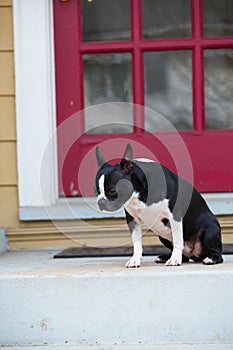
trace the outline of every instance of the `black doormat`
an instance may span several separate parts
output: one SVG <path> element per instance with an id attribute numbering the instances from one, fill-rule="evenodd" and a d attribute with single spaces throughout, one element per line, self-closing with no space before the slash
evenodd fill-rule
<path id="1" fill-rule="evenodd" d="M 123 246 L 121 247 L 107 247 L 103 248 L 95 247 L 74 247 L 68 248 L 54 255 L 54 258 L 75 258 L 98 257 L 110 257 L 131 256 L 133 253 L 133 247 Z M 162 254 L 166 254 L 170 252 L 166 247 L 162 246 L 150 245 L 152 246 L 143 246 L 143 256 L 153 256 Z M 233 254 L 233 244 L 223 244 L 223 254 Z"/>

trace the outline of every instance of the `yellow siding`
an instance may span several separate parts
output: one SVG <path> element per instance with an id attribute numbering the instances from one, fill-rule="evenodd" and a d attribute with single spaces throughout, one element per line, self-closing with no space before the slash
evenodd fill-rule
<path id="1" fill-rule="evenodd" d="M 13 48 L 13 36 L 12 13 L 12 1 L 0 0 L 0 78 L 0 159 L 0 226 L 9 227 L 19 227 L 18 214 L 17 179 L 16 152 L 15 110 L 14 73 Z"/>
<path id="2" fill-rule="evenodd" d="M 12 22 L 12 11 L 11 7 L 3 7 L 1 8 L 0 9 L 0 24 L 1 22 L 0 31 L 0 38 L 1 48 L 7 50 L 11 49 L 12 51 L 13 49 L 13 41 Z"/>
<path id="3" fill-rule="evenodd" d="M 12 6 L 12 0 L 0 0 L 0 7 L 7 6 Z"/>
<path id="4" fill-rule="evenodd" d="M 0 189 L 0 220 L 1 226 L 7 227 L 17 227 L 19 226 L 18 217 L 18 210 L 17 191 L 17 187 L 15 186 L 2 186 L 1 184 Z"/>
<path id="5" fill-rule="evenodd" d="M 5 96 L 9 96 L 14 95 L 14 79 L 13 74 L 12 74 L 14 70 L 13 59 L 13 52 L 5 51 L 0 51 L 0 77 L 1 75 L 0 84 L 0 95 Z"/>
<path id="6" fill-rule="evenodd" d="M 15 142 L 1 142 L 0 153 L 0 164 L 4 164 L 4 166 L 0 167 L 0 184 L 5 186 L 5 185 L 9 186 L 13 185 L 17 186 L 16 162 L 16 153 Z"/>
<path id="7" fill-rule="evenodd" d="M 15 108 L 14 103 L 15 105 L 15 100 L 14 96 L 0 96 L 0 142 L 3 141 L 15 141 L 16 139 L 16 127 L 15 112 Z"/>
<path id="8" fill-rule="evenodd" d="M 0 0 L 0 226 L 6 226 L 11 248 L 34 248 L 58 246 L 62 247 L 67 246 L 83 245 L 104 246 L 115 246 L 125 244 L 130 244 L 130 235 L 124 220 L 95 220 L 89 221 L 90 225 L 88 230 L 80 221 L 72 222 L 61 222 L 57 223 L 47 222 L 20 222 L 18 218 L 18 199 L 17 176 L 16 141 L 15 102 L 14 82 L 13 39 L 12 12 L 12 1 L 8 0 Z M 233 216 L 219 218 L 223 229 L 223 239 L 224 243 L 233 243 Z M 152 244 L 159 244 L 159 240 L 150 231 L 143 236 L 143 242 L 145 245 Z"/>
<path id="9" fill-rule="evenodd" d="M 9 241 L 12 248 L 36 248 L 58 246 L 56 247 L 77 246 L 84 246 L 103 247 L 105 246 L 114 247 L 126 245 L 131 245 L 131 236 L 124 219 L 108 219 L 104 220 L 86 220 L 86 225 L 79 221 L 66 222 L 66 221 L 52 223 L 46 222 L 25 223 L 19 228 L 12 228 L 8 230 Z M 223 243 L 233 243 L 233 216 L 223 216 L 219 218 L 222 229 L 223 239 Z M 143 237 L 143 245 L 159 245 L 160 243 L 159 239 L 151 231 L 145 230 Z"/>

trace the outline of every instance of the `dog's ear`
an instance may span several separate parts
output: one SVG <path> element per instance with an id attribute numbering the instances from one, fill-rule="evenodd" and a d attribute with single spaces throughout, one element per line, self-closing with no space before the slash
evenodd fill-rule
<path id="1" fill-rule="evenodd" d="M 132 161 L 133 157 L 133 151 L 131 146 L 128 142 L 128 145 L 127 145 L 123 156 L 120 163 L 121 169 L 122 170 L 126 173 L 128 173 L 133 169 L 133 165 Z"/>
<path id="2" fill-rule="evenodd" d="M 100 150 L 99 146 L 97 146 L 96 149 L 96 156 L 97 162 L 99 169 L 103 164 L 107 163 L 105 159 Z"/>
<path id="3" fill-rule="evenodd" d="M 125 159 L 123 158 L 120 163 L 120 166 L 121 170 L 125 172 L 126 173 L 130 173 L 130 172 L 133 168 L 133 162 L 131 160 Z"/>
<path id="4" fill-rule="evenodd" d="M 122 158 L 122 159 L 131 160 L 133 159 L 133 153 L 132 148 L 130 144 L 127 144 L 124 154 Z"/>
<path id="5" fill-rule="evenodd" d="M 130 144 L 127 144 L 125 151 L 120 163 L 121 171 L 122 169 L 125 173 L 129 173 L 133 168 L 133 164 L 132 161 L 133 157 L 133 153 L 132 148 Z"/>

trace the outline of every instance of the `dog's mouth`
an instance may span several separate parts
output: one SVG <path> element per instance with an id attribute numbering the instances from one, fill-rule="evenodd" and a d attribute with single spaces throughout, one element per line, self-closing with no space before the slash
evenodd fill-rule
<path id="1" fill-rule="evenodd" d="M 123 202 L 116 200 L 114 201 L 103 198 L 102 198 L 98 200 L 98 204 L 99 208 L 102 212 L 103 210 L 107 211 L 112 212 L 119 210 L 123 205 Z"/>

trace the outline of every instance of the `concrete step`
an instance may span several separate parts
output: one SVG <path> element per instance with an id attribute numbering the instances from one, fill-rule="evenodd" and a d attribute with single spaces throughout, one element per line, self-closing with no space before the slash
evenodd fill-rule
<path id="1" fill-rule="evenodd" d="M 203 349 L 233 349 L 233 256 L 225 256 L 224 264 L 212 266 L 191 263 L 176 267 L 167 267 L 153 264 L 153 257 L 146 257 L 140 269 L 124 269 L 125 258 L 81 259 L 53 259 L 55 251 L 12 251 L 0 256 L 0 345 L 14 349 L 29 349 L 44 345 L 43 349 L 73 348 L 83 350 L 90 348 L 94 350 L 113 349 L 131 350 L 137 347 L 141 350 L 188 349 L 198 350 Z"/>
<path id="2" fill-rule="evenodd" d="M 47 345 L 41 346 L 8 346 L 2 348 L 5 350 L 65 350 L 63 349 L 72 350 L 130 350 L 137 350 L 135 349 L 144 350 L 233 350 L 233 345 L 231 344 L 187 344 L 167 343 L 165 344 L 148 345 L 136 344 L 132 345 L 122 344 L 111 345 L 107 344 L 103 345 L 55 345 L 45 346 Z"/>

